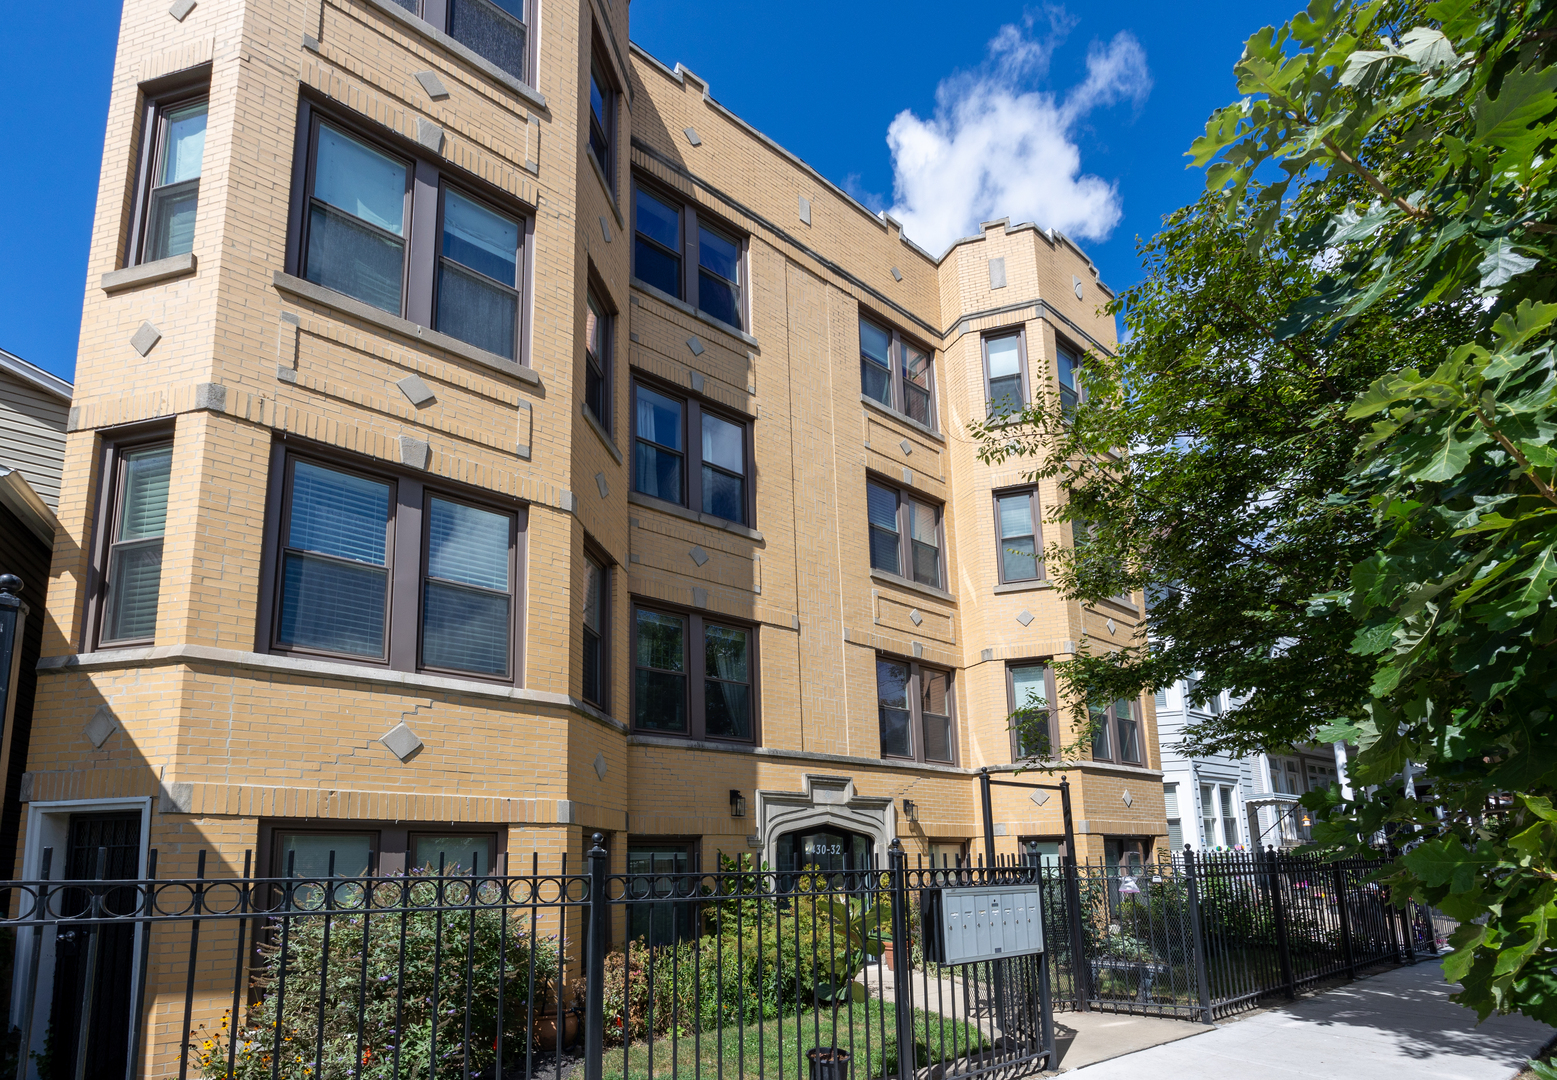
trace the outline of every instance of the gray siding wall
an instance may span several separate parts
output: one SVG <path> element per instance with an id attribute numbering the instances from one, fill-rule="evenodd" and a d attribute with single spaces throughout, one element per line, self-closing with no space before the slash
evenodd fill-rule
<path id="1" fill-rule="evenodd" d="M 51 510 L 57 510 L 63 462 L 68 404 L 0 369 L 0 465 L 19 470 L 31 486 Z"/>

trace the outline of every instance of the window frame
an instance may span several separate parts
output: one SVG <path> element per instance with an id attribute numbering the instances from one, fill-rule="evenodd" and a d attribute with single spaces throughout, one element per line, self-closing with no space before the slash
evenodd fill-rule
<path id="1" fill-rule="evenodd" d="M 255 652 L 389 670 L 429 674 L 523 688 L 525 684 L 525 619 L 528 585 L 523 573 L 527 563 L 529 504 L 451 482 L 417 471 L 306 441 L 282 437 L 273 441 L 267 497 L 255 642 Z M 293 465 L 297 460 L 391 484 L 386 546 L 385 648 L 381 659 L 279 642 L 285 580 L 282 571 L 291 509 Z M 509 556 L 510 598 L 508 673 L 502 676 L 455 668 L 424 666 L 422 639 L 428 545 L 429 498 L 436 497 L 511 516 Z"/>
<path id="2" fill-rule="evenodd" d="M 1085 363 L 1086 350 L 1078 348 L 1068 340 L 1056 334 L 1054 367 L 1055 385 L 1062 414 L 1065 415 L 1064 397 L 1065 389 L 1061 376 L 1060 361 L 1062 354 L 1069 356 L 1073 362 L 1072 369 L 1074 382 L 1075 404 L 1079 406 L 1090 399 L 1081 376 Z"/>
<path id="3" fill-rule="evenodd" d="M 869 536 L 872 526 L 869 519 L 868 498 L 869 484 L 894 492 L 897 499 L 897 511 L 896 518 L 898 541 L 899 572 L 876 567 L 872 561 L 870 568 L 873 573 L 879 573 L 905 581 L 917 587 L 935 589 L 942 592 L 950 592 L 946 587 L 948 579 L 948 561 L 945 529 L 946 511 L 945 504 L 911 488 L 893 483 L 874 473 L 867 473 L 866 516 L 867 554 L 871 551 Z M 913 555 L 908 506 L 909 499 L 934 509 L 937 517 L 938 582 L 934 584 L 919 581 L 913 575 Z M 901 573 L 901 568 L 909 569 L 907 574 Z"/>
<path id="4" fill-rule="evenodd" d="M 611 658 L 612 620 L 611 603 L 614 580 L 612 561 L 591 545 L 586 544 L 583 552 L 586 562 L 585 588 L 587 593 L 587 566 L 591 561 L 601 569 L 601 587 L 599 599 L 599 614 L 600 630 L 598 634 L 596 660 L 599 670 L 596 677 L 599 701 L 587 696 L 583 652 L 584 635 L 589 631 L 580 605 L 581 675 L 580 688 L 580 699 L 613 716 L 611 705 Z"/>
<path id="5" fill-rule="evenodd" d="M 629 727 L 633 735 L 661 737 L 695 743 L 707 742 L 735 746 L 761 746 L 760 624 L 714 612 L 635 597 L 629 603 L 630 650 Z M 687 731 L 679 732 L 637 727 L 637 673 L 639 669 L 636 630 L 639 611 L 644 611 L 681 620 L 683 628 L 684 670 L 687 691 L 686 700 Z M 708 735 L 706 731 L 706 629 L 709 624 L 742 630 L 748 635 L 748 684 L 750 688 L 750 738 L 742 739 Z"/>
<path id="6" fill-rule="evenodd" d="M 618 124 L 620 90 L 615 81 L 614 72 L 606 58 L 600 41 L 596 36 L 592 42 L 590 61 L 590 82 L 601 90 L 603 116 L 600 118 L 601 136 L 606 148 L 606 159 L 602 160 L 595 152 L 594 141 L 596 122 L 592 98 L 585 110 L 585 151 L 599 168 L 605 180 L 608 192 L 614 200 L 617 194 Z"/>
<path id="7" fill-rule="evenodd" d="M 1039 493 L 1036 485 L 1026 485 L 1021 487 L 993 490 L 992 495 L 992 509 L 994 517 L 994 527 L 997 580 L 1000 585 L 1014 584 L 1031 585 L 1047 581 Z M 1009 579 L 1005 575 L 1004 555 L 1005 551 L 1001 528 L 1000 499 L 1024 495 L 1028 497 L 1033 529 L 1034 557 L 1037 571 L 1034 577 Z"/>
<path id="8" fill-rule="evenodd" d="M 873 666 L 883 662 L 907 665 L 910 675 L 907 690 L 909 710 L 909 727 L 913 753 L 909 756 L 888 755 L 881 747 L 879 666 L 873 669 L 877 681 L 878 757 L 885 762 L 912 762 L 918 764 L 939 765 L 957 767 L 960 762 L 960 728 L 956 700 L 956 669 L 934 664 L 926 664 L 914 658 L 878 651 L 873 654 Z M 923 692 L 922 676 L 926 669 L 946 676 L 950 761 L 942 761 L 926 758 L 925 745 L 922 696 Z"/>
<path id="9" fill-rule="evenodd" d="M 100 432 L 103 440 L 99 449 L 99 467 L 87 594 L 88 598 L 82 636 L 82 651 L 140 647 L 154 644 L 155 635 L 147 638 L 105 639 L 103 635 L 107 624 L 110 557 L 120 517 L 124 464 L 129 454 L 166 445 L 176 448 L 175 429 L 163 420 L 150 425 L 133 425 L 120 430 Z M 159 578 L 159 610 L 160 606 L 161 583 Z"/>
<path id="10" fill-rule="evenodd" d="M 525 70 L 523 75 L 515 75 L 471 46 L 454 38 L 451 24 L 452 14 L 450 0 L 411 0 L 414 9 L 407 8 L 403 0 L 384 0 L 392 5 L 424 23 L 437 33 L 477 56 L 508 77 L 512 78 L 533 90 L 538 90 L 537 70 L 539 61 L 538 34 L 540 0 L 528 0 L 527 6 L 529 18 L 525 20 L 516 19 L 511 13 L 497 9 L 500 17 L 514 22 L 525 29 Z"/>
<path id="11" fill-rule="evenodd" d="M 1010 413 L 997 417 L 993 410 L 994 403 L 989 355 L 989 342 L 1013 336 L 1017 339 L 1019 392 L 1020 408 L 1026 408 L 1031 405 L 1031 382 L 1026 330 L 1025 324 L 1014 327 L 1004 327 L 984 331 L 980 336 L 980 346 L 986 420 L 1001 420 Z"/>
<path id="12" fill-rule="evenodd" d="M 140 88 L 142 96 L 139 139 L 134 178 L 132 212 L 121 266 L 131 267 L 145 264 L 144 250 L 148 232 L 147 225 L 156 166 L 160 155 L 160 140 L 165 114 L 201 99 L 208 101 L 208 124 L 212 64 L 205 63 L 191 70 L 144 84 Z"/>
<path id="13" fill-rule="evenodd" d="M 932 432 L 939 433 L 938 383 L 935 349 L 920 343 L 918 339 L 903 334 L 888 321 L 862 308 L 858 317 L 859 322 L 868 324 L 889 337 L 889 383 L 891 402 L 882 402 L 865 392 L 862 373 L 861 393 L 863 397 L 899 416 Z M 929 357 L 928 380 L 928 418 L 925 422 L 913 418 L 907 411 L 906 349 L 911 346 L 923 352 Z M 861 364 L 866 363 L 862 342 L 859 349 Z"/>
<path id="14" fill-rule="evenodd" d="M 637 399 L 640 386 L 658 395 L 681 402 L 682 408 L 682 490 L 675 504 L 695 513 L 750 529 L 756 529 L 754 423 L 752 417 L 718 406 L 693 392 L 648 378 L 635 371 L 632 376 L 630 390 L 630 421 L 628 437 L 631 457 L 629 463 L 633 493 L 645 498 L 666 501 L 662 496 L 640 491 L 636 486 L 639 437 Z M 734 521 L 702 509 L 702 417 L 705 412 L 743 429 L 744 459 L 743 488 L 743 509 L 746 521 Z"/>
<path id="15" fill-rule="evenodd" d="M 672 297 L 689 306 L 702 318 L 720 327 L 730 328 L 741 334 L 750 333 L 750 280 L 749 235 L 679 194 L 634 175 L 629 210 L 633 243 L 631 247 L 631 278 L 633 285 L 646 288 L 659 295 L 665 292 L 639 276 L 637 252 L 640 238 L 661 249 L 662 244 L 638 231 L 637 194 L 640 189 L 655 199 L 677 210 L 679 235 L 681 244 L 678 290 Z M 738 312 L 739 324 L 730 324 L 703 308 L 699 303 L 700 229 L 706 229 L 735 244 L 739 249 L 738 262 L 742 279 L 737 285 L 739 292 Z"/>
<path id="16" fill-rule="evenodd" d="M 1013 668 L 1042 666 L 1045 696 L 1048 704 L 1045 710 L 1049 741 L 1049 755 L 1022 755 L 1017 730 L 1009 726 L 1011 759 L 1014 764 L 1029 760 L 1052 760 L 1059 745 L 1057 693 L 1051 658 L 1025 658 L 1005 661 L 1004 676 L 1008 718 L 1016 713 L 1019 706 L 1016 697 Z"/>
<path id="17" fill-rule="evenodd" d="M 300 95 L 294 151 L 284 272 L 349 301 L 441 334 L 497 361 L 529 368 L 533 343 L 532 317 L 535 249 L 535 209 L 394 131 L 371 126 L 359 117 Z M 318 130 L 323 123 L 385 155 L 409 165 L 404 206 L 404 245 L 400 309 L 391 313 L 333 287 L 308 279 L 307 255 L 318 150 Z M 502 356 L 438 328 L 438 272 L 442 254 L 445 194 L 448 189 L 498 215 L 515 220 L 519 227 L 516 273 L 515 343 L 512 357 Z"/>
<path id="18" fill-rule="evenodd" d="M 617 310 L 606 301 L 607 292 L 596 285 L 594 275 L 591 271 L 585 289 L 585 316 L 584 353 L 585 382 L 583 396 L 583 407 L 607 435 L 614 435 L 614 352 Z M 593 356 L 589 349 L 587 329 L 591 303 L 597 312 L 600 330 L 600 356 Z M 601 410 L 597 413 L 589 404 L 588 382 L 592 365 L 597 370 L 601 386 Z"/>
<path id="19" fill-rule="evenodd" d="M 1092 760 L 1137 767 L 1148 767 L 1149 756 L 1144 737 L 1144 711 L 1139 697 L 1110 702 L 1103 712 L 1106 719 L 1102 729 L 1107 740 L 1107 754 L 1097 754 L 1097 729 L 1093 731 L 1091 751 Z M 1121 718 L 1133 724 L 1137 759 L 1126 759 L 1120 754 L 1124 742 L 1120 737 L 1119 722 Z M 1118 717 L 1114 709 L 1121 702 L 1128 704 L 1129 718 Z M 1089 711 L 1089 718 L 1097 715 L 1098 709 L 1094 705 Z"/>
<path id="20" fill-rule="evenodd" d="M 284 836 L 302 834 L 325 835 L 368 835 L 371 845 L 370 875 L 383 876 L 407 871 L 418 838 L 461 835 L 484 835 L 489 841 L 488 852 L 492 869 L 481 874 L 494 873 L 507 853 L 507 830 L 491 829 L 484 823 L 397 821 L 378 819 L 340 819 L 336 820 L 268 818 L 261 819 L 256 854 L 256 877 L 284 879 L 285 867 L 280 851 Z"/>

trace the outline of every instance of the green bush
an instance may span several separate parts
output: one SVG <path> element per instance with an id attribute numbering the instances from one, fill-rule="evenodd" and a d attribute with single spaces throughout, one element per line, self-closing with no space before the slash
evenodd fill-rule
<path id="1" fill-rule="evenodd" d="M 259 997 L 235 1032 L 225 1014 L 214 1032 L 201 1027 L 190 1034 L 188 1050 L 194 1071 L 209 1080 L 227 1076 L 227 1055 L 233 1042 L 237 1080 L 261 1080 L 272 1076 L 272 1058 L 279 1034 L 279 1076 L 301 1080 L 398 1080 L 464 1077 L 467 1063 L 472 1074 L 493 1065 L 500 1023 L 507 1057 L 528 1047 L 532 1029 L 531 974 L 540 1000 L 556 979 L 559 951 L 554 938 L 533 938 L 523 913 L 509 909 L 505 934 L 503 911 L 491 909 L 367 913 L 353 911 L 286 916 L 284 949 L 282 919 L 273 917 L 258 947 L 262 959 L 251 983 Z M 433 881 L 412 885 L 411 904 L 431 904 L 436 891 Z M 459 904 L 466 895 L 463 883 L 449 882 L 444 903 Z M 429 1070 L 434 1030 L 437 1034 L 436 1069 Z M 358 1060 L 358 999 L 361 1003 L 361 1056 Z M 503 987 L 502 1017 L 498 1015 L 499 968 Z M 543 1000 L 535 1001 L 535 1014 L 551 1006 Z M 477 893 L 482 902 L 497 898 Z"/>

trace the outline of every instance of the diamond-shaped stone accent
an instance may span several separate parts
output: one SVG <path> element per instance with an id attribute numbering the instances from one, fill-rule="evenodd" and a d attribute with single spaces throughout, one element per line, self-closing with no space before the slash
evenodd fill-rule
<path id="1" fill-rule="evenodd" d="M 1036 805 L 1041 807 L 1047 803 L 1051 797 L 1049 792 L 1040 790 L 1035 792 L 1030 796 L 1030 800 Z"/>
<path id="2" fill-rule="evenodd" d="M 100 749 L 118 727 L 117 717 L 105 703 L 99 706 L 86 725 L 83 732 L 95 748 Z"/>
<path id="3" fill-rule="evenodd" d="M 902 473 L 903 477 L 903 482 L 906 484 L 912 485 L 914 481 L 914 475 L 912 470 L 905 468 Z"/>
<path id="4" fill-rule="evenodd" d="M 140 327 L 131 338 L 130 345 L 144 358 L 160 340 L 162 335 L 159 329 L 147 320 Z"/>
<path id="5" fill-rule="evenodd" d="M 1115 634 L 1117 630 L 1117 626 L 1114 620 L 1111 618 L 1106 621 L 1106 627 L 1111 636 Z"/>
<path id="6" fill-rule="evenodd" d="M 445 133 L 443 128 L 437 124 L 423 117 L 418 117 L 416 141 L 429 150 L 435 152 L 440 152 L 443 146 Z"/>
<path id="7" fill-rule="evenodd" d="M 910 613 L 909 618 L 916 626 L 920 625 L 923 621 L 923 617 L 917 609 L 913 609 Z"/>
<path id="8" fill-rule="evenodd" d="M 1025 627 L 1031 624 L 1035 617 L 1030 611 L 1025 609 L 1016 616 L 1018 622 Z"/>
<path id="9" fill-rule="evenodd" d="M 903 276 L 899 268 L 895 266 L 892 266 L 890 271 L 895 280 L 899 282 L 903 281 Z"/>
<path id="10" fill-rule="evenodd" d="M 176 0 L 167 11 L 177 22 L 182 22 L 193 9 L 196 5 L 196 0 Z"/>
<path id="11" fill-rule="evenodd" d="M 414 77 L 431 99 L 436 100 L 441 100 L 449 97 L 449 92 L 436 73 L 430 70 L 417 73 Z"/>
<path id="12" fill-rule="evenodd" d="M 689 126 L 684 129 L 684 133 L 690 144 L 694 147 L 700 146 L 702 141 L 698 134 L 693 127 Z"/>
<path id="13" fill-rule="evenodd" d="M 1122 793 L 1121 798 L 1127 808 L 1131 807 L 1133 804 L 1133 797 L 1130 791 L 1127 789 Z"/>
<path id="14" fill-rule="evenodd" d="M 916 641 L 912 643 L 912 650 L 915 658 L 922 658 L 924 654 L 924 647 L 922 643 Z"/>
<path id="15" fill-rule="evenodd" d="M 697 336 L 688 337 L 686 343 L 690 351 L 696 356 L 700 356 L 705 351 L 703 345 Z"/>
<path id="16" fill-rule="evenodd" d="M 603 472 L 598 472 L 595 477 L 600 497 L 605 500 L 609 495 L 609 488 L 606 476 Z"/>
<path id="17" fill-rule="evenodd" d="M 608 773 L 608 765 L 602 753 L 597 753 L 593 766 L 598 778 L 603 781 Z"/>
<path id="18" fill-rule="evenodd" d="M 708 561 L 709 557 L 705 550 L 698 546 L 694 546 L 689 553 L 692 560 L 697 566 L 701 567 Z"/>
<path id="19" fill-rule="evenodd" d="M 912 455 L 912 445 L 908 440 L 904 439 L 900 441 L 900 447 L 905 455 Z"/>
<path id="20" fill-rule="evenodd" d="M 424 744 L 420 738 L 403 720 L 378 740 L 384 745 L 402 762 L 418 751 Z"/>
<path id="21" fill-rule="evenodd" d="M 395 384 L 412 404 L 419 407 L 435 400 L 435 395 L 426 382 L 417 375 L 413 374 L 400 380 Z"/>

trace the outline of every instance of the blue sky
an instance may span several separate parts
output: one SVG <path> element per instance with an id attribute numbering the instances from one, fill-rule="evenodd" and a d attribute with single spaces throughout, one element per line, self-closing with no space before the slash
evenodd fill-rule
<path id="1" fill-rule="evenodd" d="M 1212 109 L 1236 97 L 1230 73 L 1247 35 L 1291 16 L 1298 2 L 1204 0 L 1194 5 L 1131 3 L 1061 7 L 997 3 L 943 6 L 905 0 L 775 4 L 750 0 L 635 0 L 631 14 L 634 39 L 668 65 L 680 62 L 707 80 L 719 101 L 875 208 L 888 208 L 904 220 L 906 232 L 938 255 L 962 221 L 1004 216 L 1056 226 L 1076 237 L 1099 265 L 1105 281 L 1120 290 L 1140 277 L 1135 238 L 1153 234 L 1164 214 L 1196 197 L 1204 181 L 1181 157 Z M 20 3 L 0 5 L 0 56 L 12 96 L 10 116 L 34 118 L 12 153 L 30 152 L 29 166 L 0 173 L 0 276 L 0 346 L 68 379 L 73 372 L 118 20 L 118 4 L 97 0 L 73 7 L 64 33 L 55 7 Z"/>

